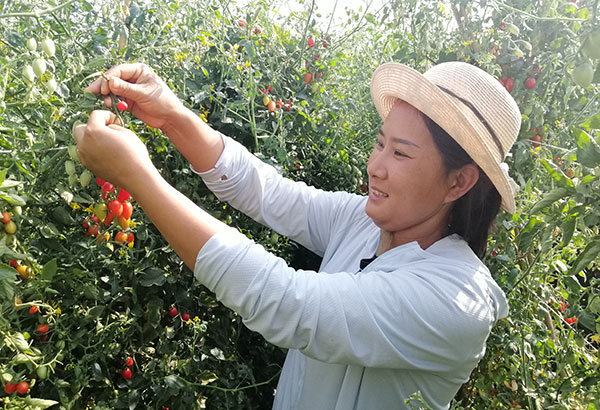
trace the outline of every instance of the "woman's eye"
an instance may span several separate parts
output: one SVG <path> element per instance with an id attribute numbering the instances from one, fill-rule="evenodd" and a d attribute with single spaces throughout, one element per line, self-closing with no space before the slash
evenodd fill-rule
<path id="1" fill-rule="evenodd" d="M 398 151 L 395 151 L 394 155 L 402 157 L 406 157 L 406 154 L 403 153 Z"/>

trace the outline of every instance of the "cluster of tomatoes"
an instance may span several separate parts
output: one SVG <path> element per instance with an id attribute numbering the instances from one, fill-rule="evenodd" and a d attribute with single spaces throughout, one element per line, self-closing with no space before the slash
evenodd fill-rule
<path id="1" fill-rule="evenodd" d="M 24 381 L 17 383 L 8 382 L 4 387 L 4 389 L 5 393 L 9 394 L 20 393 L 18 394 L 24 395 L 28 393 L 30 387 L 28 382 Z"/>
<path id="2" fill-rule="evenodd" d="M 122 230 L 115 234 L 114 240 L 132 247 L 135 239 L 134 234 L 130 232 L 126 232 L 132 224 L 131 219 L 133 210 L 133 206 L 130 201 L 131 195 L 125 190 L 121 188 L 117 190 L 114 185 L 97 177 L 96 180 L 97 185 L 101 187 L 101 194 L 102 200 L 94 205 L 92 215 L 84 219 L 82 226 L 86 231 L 84 236 L 98 238 L 99 242 L 110 240 L 110 232 L 107 230 L 103 232 L 101 230 L 102 225 L 108 228 L 112 224 L 119 226 Z"/>
<path id="3" fill-rule="evenodd" d="M 6 233 L 10 235 L 14 234 L 17 230 L 17 226 L 15 222 L 13 221 L 10 213 L 6 211 L 2 211 L 0 220 L 4 225 L 4 229 Z"/>
<path id="4" fill-rule="evenodd" d="M 129 380 L 133 377 L 131 369 L 134 363 L 133 359 L 130 355 L 125 361 L 124 363 L 126 367 L 126 368 L 121 371 L 121 375 L 125 380 Z"/>
<path id="5" fill-rule="evenodd" d="M 570 306 L 570 305 L 571 304 L 560 301 L 558 302 L 559 306 L 558 308 L 561 312 L 565 312 Z M 572 325 L 578 322 L 578 318 L 574 316 L 570 317 L 567 317 L 563 320 L 568 324 Z M 555 303 L 552 298 L 551 300 L 550 298 L 550 303 L 554 304 Z"/>
<path id="6" fill-rule="evenodd" d="M 293 102 L 284 102 L 280 100 L 275 100 L 273 96 L 273 89 L 270 85 L 265 88 L 260 90 L 263 95 L 263 103 L 267 108 L 269 112 L 274 112 L 278 109 L 284 109 L 289 112 L 293 106 Z"/>

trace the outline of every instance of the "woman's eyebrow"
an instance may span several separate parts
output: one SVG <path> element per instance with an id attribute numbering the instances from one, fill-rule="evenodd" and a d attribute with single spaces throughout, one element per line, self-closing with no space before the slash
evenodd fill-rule
<path id="1" fill-rule="evenodd" d="M 417 144 L 412 141 L 406 139 L 394 137 L 390 140 L 395 143 L 399 143 L 412 146 L 419 148 L 420 148 Z M 380 129 L 378 133 L 384 137 L 386 137 L 382 129 Z"/>

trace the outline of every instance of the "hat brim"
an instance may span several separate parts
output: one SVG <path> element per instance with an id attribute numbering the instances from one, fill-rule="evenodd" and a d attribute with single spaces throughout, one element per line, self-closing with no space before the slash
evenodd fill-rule
<path id="1" fill-rule="evenodd" d="M 371 95 L 376 108 L 380 116 L 384 121 L 397 100 L 405 101 L 426 115 L 448 133 L 465 150 L 488 177 L 501 196 L 502 200 L 501 207 L 512 214 L 516 210 L 514 196 L 508 177 L 502 169 L 490 148 L 483 142 L 481 135 L 490 133 L 479 122 L 469 119 L 465 112 L 465 108 L 459 106 L 459 102 L 444 92 L 422 74 L 415 70 L 405 65 L 397 63 L 387 63 L 379 66 L 375 71 L 371 83 Z"/>

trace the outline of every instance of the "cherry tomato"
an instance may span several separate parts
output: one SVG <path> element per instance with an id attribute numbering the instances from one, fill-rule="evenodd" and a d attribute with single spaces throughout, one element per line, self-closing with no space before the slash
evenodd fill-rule
<path id="1" fill-rule="evenodd" d="M 312 81 L 313 77 L 313 74 L 309 72 L 308 72 L 304 74 L 304 81 L 307 85 L 308 84 Z"/>
<path id="2" fill-rule="evenodd" d="M 46 334 L 49 330 L 49 326 L 46 324 L 39 324 L 37 327 L 37 332 L 40 334 Z"/>
<path id="3" fill-rule="evenodd" d="M 121 228 L 121 229 L 125 230 L 129 228 L 130 220 L 125 218 L 122 215 L 118 217 L 118 223 Z"/>
<path id="4" fill-rule="evenodd" d="M 131 196 L 129 192 L 121 188 L 120 189 L 117 198 L 120 202 L 123 202 L 129 199 Z"/>
<path id="5" fill-rule="evenodd" d="M 106 181 L 98 177 L 95 178 L 95 179 L 98 186 L 102 187 L 106 182 Z"/>
<path id="6" fill-rule="evenodd" d="M 134 362 L 132 357 L 130 356 L 126 359 L 125 364 L 128 367 L 134 366 L 133 365 Z"/>
<path id="7" fill-rule="evenodd" d="M 115 236 L 115 241 L 119 242 L 123 242 L 127 241 L 127 238 L 128 234 L 124 232 L 118 232 Z"/>
<path id="8" fill-rule="evenodd" d="M 177 316 L 178 312 L 177 308 L 175 307 L 174 307 L 169 310 L 169 314 L 172 318 L 173 317 Z"/>
<path id="9" fill-rule="evenodd" d="M 10 260 L 8 264 L 10 265 L 8 266 L 15 267 L 15 269 L 18 265 L 18 262 L 15 260 Z"/>
<path id="10" fill-rule="evenodd" d="M 268 102 L 267 107 L 268 111 L 273 112 L 275 111 L 276 107 L 276 103 L 273 101 L 269 101 L 269 104 Z"/>
<path id="11" fill-rule="evenodd" d="M 29 278 L 29 273 L 30 273 L 27 266 L 25 265 L 18 265 L 16 268 L 17 271 L 22 280 L 28 280 Z"/>
<path id="12" fill-rule="evenodd" d="M 103 223 L 104 223 L 105 226 L 109 226 L 112 222 L 114 220 L 115 214 L 111 211 L 109 211 L 104 219 Z"/>
<path id="13" fill-rule="evenodd" d="M 133 207 L 131 203 L 129 202 L 123 202 L 122 205 L 122 211 L 121 216 L 125 218 L 126 219 L 130 219 L 133 211 Z"/>
<path id="14" fill-rule="evenodd" d="M 127 240 L 129 243 L 133 243 L 135 238 L 133 233 L 128 233 Z"/>
<path id="15" fill-rule="evenodd" d="M 123 204 L 118 200 L 116 199 L 110 202 L 109 201 L 108 207 L 110 211 L 115 215 L 113 216 L 118 216 L 122 214 L 123 210 Z"/>
<path id="16" fill-rule="evenodd" d="M 6 233 L 13 235 L 17 230 L 17 227 L 14 221 L 9 221 L 9 222 L 5 224 L 4 228 Z"/>
<path id="17" fill-rule="evenodd" d="M 121 372 L 122 377 L 126 380 L 130 380 L 132 377 L 132 373 L 130 369 L 128 367 Z"/>
<path id="18" fill-rule="evenodd" d="M 38 312 L 39 310 L 40 309 L 36 306 L 35 305 L 31 306 L 29 310 L 29 314 L 33 314 L 32 315 Z"/>
<path id="19" fill-rule="evenodd" d="M 88 236 L 92 236 L 94 237 L 98 236 L 99 231 L 99 227 L 97 225 L 95 226 L 90 226 L 88 229 L 88 233 L 87 231 Z"/>
<path id="20" fill-rule="evenodd" d="M 181 319 L 186 322 L 189 321 L 190 317 L 191 316 L 187 313 L 183 313 L 181 317 L 183 318 Z"/>
<path id="21" fill-rule="evenodd" d="M 16 387 L 16 391 L 20 394 L 22 395 L 26 394 L 29 390 L 29 383 L 22 381 L 24 382 L 19 382 Z"/>
<path id="22" fill-rule="evenodd" d="M 7 224 L 11 221 L 11 217 L 9 213 L 10 212 L 3 211 L 1 221 L 6 224 Z"/>
<path id="23" fill-rule="evenodd" d="M 110 193 L 114 191 L 114 185 L 109 182 L 105 182 L 102 187 L 101 190 L 101 194 L 102 198 L 106 201 L 108 201 L 110 197 Z"/>
<path id="24" fill-rule="evenodd" d="M 126 102 L 124 101 L 119 101 L 117 105 L 117 109 L 120 111 L 124 111 L 127 110 L 128 106 Z"/>
<path id="25" fill-rule="evenodd" d="M 8 394 L 12 394 L 16 392 L 17 388 L 17 384 L 9 383 L 7 383 L 4 387 L 4 391 Z"/>

